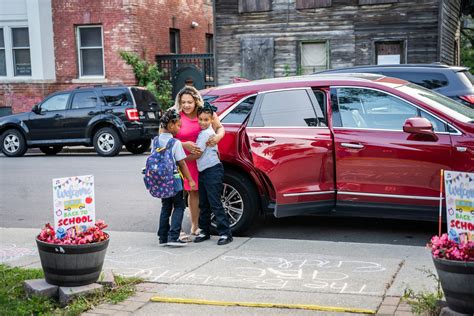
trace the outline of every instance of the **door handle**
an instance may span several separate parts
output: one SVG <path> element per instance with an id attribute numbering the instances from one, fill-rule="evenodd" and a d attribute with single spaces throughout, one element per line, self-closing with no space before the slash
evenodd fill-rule
<path id="1" fill-rule="evenodd" d="M 276 140 L 275 138 L 269 137 L 258 137 L 254 138 L 254 141 L 259 142 L 275 142 Z"/>
<path id="2" fill-rule="evenodd" d="M 343 147 L 355 149 L 360 149 L 364 148 L 364 145 L 360 144 L 348 143 L 341 143 L 342 148 Z"/>
<path id="3" fill-rule="evenodd" d="M 89 114 L 87 115 L 96 115 L 97 113 L 98 112 L 91 111 L 87 113 Z"/>
<path id="4" fill-rule="evenodd" d="M 59 118 L 63 117 L 63 116 L 59 114 L 55 114 L 54 117 L 55 118 Z"/>

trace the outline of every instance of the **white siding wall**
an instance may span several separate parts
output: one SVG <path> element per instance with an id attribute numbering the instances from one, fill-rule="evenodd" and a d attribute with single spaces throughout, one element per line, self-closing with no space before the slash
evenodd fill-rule
<path id="1" fill-rule="evenodd" d="M 0 82 L 34 81 L 55 80 L 55 69 L 52 14 L 51 0 L 0 0 L 0 28 L 3 28 L 5 39 L 7 77 L 0 77 Z M 13 59 L 11 47 L 12 43 L 11 34 L 11 27 L 28 27 L 29 33 L 30 50 L 32 71 L 30 76 L 15 77 L 13 69 Z"/>

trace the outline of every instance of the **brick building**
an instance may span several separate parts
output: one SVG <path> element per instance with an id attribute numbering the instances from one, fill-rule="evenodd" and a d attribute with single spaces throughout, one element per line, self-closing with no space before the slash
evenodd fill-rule
<path id="1" fill-rule="evenodd" d="M 118 50 L 133 51 L 153 63 L 156 54 L 179 53 L 206 53 L 212 48 L 213 32 L 212 4 L 210 0 L 24 0 L 0 0 L 0 110 L 12 109 L 13 113 L 29 111 L 33 105 L 52 92 L 79 86 L 103 84 L 136 84 L 134 74 L 129 66 L 125 64 L 118 54 Z"/>

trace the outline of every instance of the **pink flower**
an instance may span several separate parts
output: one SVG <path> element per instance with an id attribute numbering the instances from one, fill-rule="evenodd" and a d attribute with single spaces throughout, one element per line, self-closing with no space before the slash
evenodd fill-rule
<path id="1" fill-rule="evenodd" d="M 108 239 L 109 236 L 105 233 L 102 230 L 108 227 L 103 220 L 98 220 L 94 226 L 88 228 L 85 232 L 78 231 L 73 227 L 69 228 L 66 232 L 65 236 L 61 239 L 57 239 L 56 233 L 54 229 L 49 223 L 43 228 L 38 236 L 38 240 L 48 243 L 69 245 L 76 244 L 83 244 L 94 243 L 102 241 Z"/>
<path id="2" fill-rule="evenodd" d="M 427 246 L 432 251 L 432 255 L 436 258 L 441 258 L 450 260 L 461 261 L 474 261 L 474 242 L 472 241 L 466 243 L 462 243 L 458 244 L 455 242 L 449 239 L 447 234 L 443 234 L 442 236 L 433 236 Z"/>

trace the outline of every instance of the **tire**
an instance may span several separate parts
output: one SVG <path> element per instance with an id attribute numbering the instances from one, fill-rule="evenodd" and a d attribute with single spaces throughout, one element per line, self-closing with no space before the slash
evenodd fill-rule
<path id="1" fill-rule="evenodd" d="M 98 130 L 95 134 L 93 138 L 93 144 L 96 151 L 100 156 L 110 157 L 118 155 L 122 148 L 123 144 L 117 132 L 113 128 L 109 127 L 105 127 Z"/>
<path id="2" fill-rule="evenodd" d="M 55 155 L 60 152 L 63 148 L 63 146 L 43 146 L 39 147 L 40 151 L 47 155 Z"/>
<path id="3" fill-rule="evenodd" d="M 245 176 L 238 172 L 231 170 L 226 170 L 224 176 L 224 188 L 222 196 L 222 200 L 225 210 L 229 217 L 232 234 L 239 235 L 243 233 L 247 230 L 254 224 L 260 209 L 258 201 L 257 189 L 256 189 L 254 184 Z M 238 213 L 229 209 L 232 207 L 243 210 L 240 218 Z M 216 226 L 214 215 L 212 216 L 212 225 L 214 231 Z M 231 198 L 226 201 L 226 196 Z"/>
<path id="4" fill-rule="evenodd" d="M 149 150 L 151 144 L 151 140 L 140 140 L 142 141 L 137 141 L 129 143 L 128 142 L 125 146 L 128 151 L 134 154 L 142 154 L 148 150 Z"/>
<path id="5" fill-rule="evenodd" d="M 25 139 L 22 133 L 15 129 L 9 129 L 3 133 L 0 137 L 1 146 L 1 150 L 6 156 L 11 157 L 19 157 L 24 155 L 27 151 L 27 147 Z"/>

